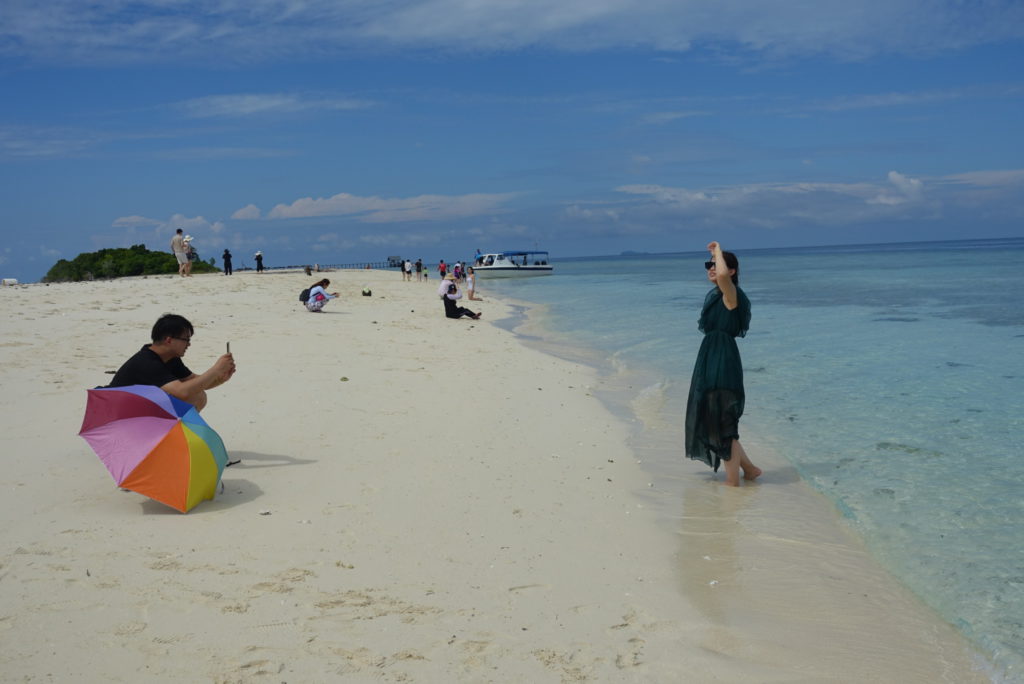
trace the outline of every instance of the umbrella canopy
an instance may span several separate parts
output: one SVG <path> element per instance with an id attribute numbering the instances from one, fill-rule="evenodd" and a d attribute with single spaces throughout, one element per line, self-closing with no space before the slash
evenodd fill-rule
<path id="1" fill-rule="evenodd" d="M 169 395 L 158 387 L 142 385 L 89 389 L 85 415 L 79 435 L 85 439 L 103 462 L 119 486 L 159 501 L 185 513 L 203 500 L 212 499 L 228 459 L 222 440 L 207 424 L 192 405 Z"/>

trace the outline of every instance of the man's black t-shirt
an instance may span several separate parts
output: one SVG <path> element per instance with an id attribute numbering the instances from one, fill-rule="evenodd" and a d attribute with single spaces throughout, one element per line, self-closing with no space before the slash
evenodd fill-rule
<path id="1" fill-rule="evenodd" d="M 160 387 L 175 380 L 180 380 L 188 377 L 193 374 L 184 364 L 180 358 L 174 358 L 165 363 L 161 360 L 160 356 L 151 350 L 149 345 L 145 345 L 121 366 L 108 386 L 117 387 L 140 384 Z"/>

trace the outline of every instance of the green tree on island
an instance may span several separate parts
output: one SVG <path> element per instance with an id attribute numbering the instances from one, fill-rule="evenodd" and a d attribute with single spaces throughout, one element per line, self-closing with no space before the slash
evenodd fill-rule
<path id="1" fill-rule="evenodd" d="M 76 281 L 146 275 L 178 274 L 178 265 L 174 255 L 167 252 L 153 251 L 148 250 L 143 243 L 126 248 L 109 248 L 90 253 L 82 253 L 70 261 L 62 258 L 50 269 L 42 280 L 44 282 L 55 282 Z M 213 273 L 220 272 L 212 258 L 207 262 L 197 259 L 193 262 L 192 273 Z"/>

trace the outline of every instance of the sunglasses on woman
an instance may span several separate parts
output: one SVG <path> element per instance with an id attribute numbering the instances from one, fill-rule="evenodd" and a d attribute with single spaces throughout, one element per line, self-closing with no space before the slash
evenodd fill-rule
<path id="1" fill-rule="evenodd" d="M 709 270 L 716 267 L 716 262 L 714 261 L 706 261 L 704 264 L 705 270 Z"/>

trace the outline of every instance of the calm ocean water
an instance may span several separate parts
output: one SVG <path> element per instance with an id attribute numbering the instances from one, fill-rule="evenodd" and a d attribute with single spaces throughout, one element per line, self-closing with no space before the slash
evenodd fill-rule
<path id="1" fill-rule="evenodd" d="M 945 618 L 988 652 L 1007 681 L 1024 679 L 1024 375 L 1024 238 L 971 241 L 738 251 L 741 263 L 741 283 L 754 305 L 750 333 L 739 343 L 744 363 L 748 407 L 740 428 L 788 458 L 806 481 L 829 497 L 860 533 L 879 560 Z M 585 344 L 609 365 L 636 370 L 651 383 L 637 390 L 638 404 L 659 414 L 653 422 L 681 432 L 691 369 L 701 337 L 696 325 L 702 300 L 709 287 L 702 265 L 706 251 L 685 254 L 608 257 L 556 261 L 556 276 L 514 281 L 481 281 L 481 290 L 547 305 L 541 322 L 549 339 L 570 346 Z M 697 468 L 679 454 L 665 454 L 663 468 Z"/>

